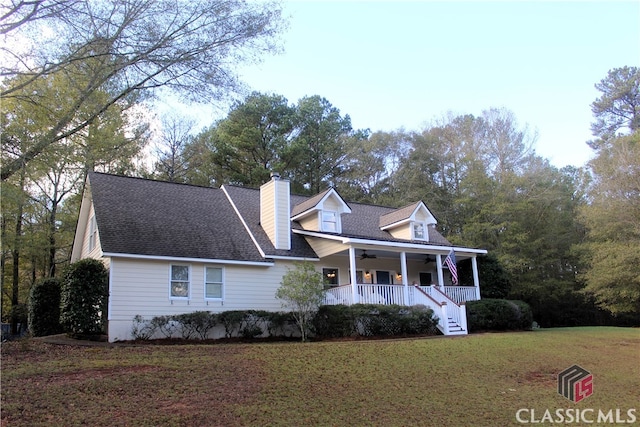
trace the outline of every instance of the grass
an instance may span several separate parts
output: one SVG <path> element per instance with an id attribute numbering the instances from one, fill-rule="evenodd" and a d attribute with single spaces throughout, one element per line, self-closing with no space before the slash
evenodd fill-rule
<path id="1" fill-rule="evenodd" d="M 352 426 L 375 425 L 393 426 L 426 425 L 451 426 L 474 425 L 479 426 L 516 425 L 515 412 L 521 408 L 534 408 L 541 416 L 545 409 L 569 408 L 622 409 L 638 408 L 638 391 L 640 387 L 640 330 L 602 327 L 540 330 L 533 332 L 472 335 L 467 337 L 344 342 L 297 343 L 219 344 L 214 345 L 81 347 L 47 345 L 35 340 L 7 343 L 2 345 L 2 426 L 75 425 L 110 426 L 267 426 Z M 576 404 L 557 394 L 557 373 L 576 363 L 594 375 L 594 394 Z"/>

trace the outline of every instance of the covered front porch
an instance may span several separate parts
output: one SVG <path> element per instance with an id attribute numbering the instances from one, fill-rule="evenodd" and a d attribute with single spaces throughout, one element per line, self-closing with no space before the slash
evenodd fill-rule
<path id="1" fill-rule="evenodd" d="M 456 281 L 457 271 L 453 272 L 446 266 L 445 259 L 452 249 L 451 247 L 430 247 L 422 246 L 401 248 L 389 246 L 353 245 L 346 249 L 321 258 L 327 288 L 323 304 L 328 305 L 343 304 L 348 305 L 360 303 L 367 304 L 423 305 L 432 309 L 439 320 L 439 329 L 446 335 L 467 334 L 465 302 L 480 299 L 479 277 L 476 256 L 487 251 L 464 248 L 452 248 L 458 261 L 470 260 L 472 275 L 468 278 Z M 462 283 L 465 279 L 472 283 Z"/>

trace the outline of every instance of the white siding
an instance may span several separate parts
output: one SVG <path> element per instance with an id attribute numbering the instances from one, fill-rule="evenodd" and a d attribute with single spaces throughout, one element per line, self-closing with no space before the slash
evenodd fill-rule
<path id="1" fill-rule="evenodd" d="M 276 249 L 284 249 L 289 250 L 291 246 L 290 237 L 290 208 L 289 181 L 278 179 L 274 179 L 262 185 L 260 189 L 260 222 L 263 228 Z"/>
<path id="2" fill-rule="evenodd" d="M 94 247 L 90 252 L 89 246 L 91 227 L 91 220 L 95 215 L 93 203 L 91 203 L 89 207 L 88 218 L 82 225 L 82 230 L 77 230 L 82 234 L 82 239 L 80 255 L 79 259 L 90 258 L 101 259 L 102 251 L 100 241 L 100 237 L 99 228 L 98 228 L 96 241 Z"/>
<path id="3" fill-rule="evenodd" d="M 275 245 L 276 249 L 291 249 L 290 235 L 291 231 L 290 216 L 290 202 L 289 185 L 288 181 L 278 180 L 276 182 L 276 203 L 275 207 L 276 211 L 276 227 L 277 241 Z"/>
<path id="4" fill-rule="evenodd" d="M 271 241 L 275 245 L 276 232 L 275 223 L 275 186 L 273 180 L 262 185 L 260 189 L 260 223 L 262 227 Z"/>
<path id="5" fill-rule="evenodd" d="M 109 336 L 110 341 L 131 339 L 132 319 L 138 314 L 149 320 L 156 316 L 178 314 L 197 311 L 219 312 L 233 310 L 257 309 L 272 311 L 281 311 L 281 302 L 275 298 L 275 293 L 287 269 L 292 267 L 292 263 L 279 261 L 272 267 L 229 265 L 190 262 L 191 281 L 190 300 L 171 300 L 169 296 L 169 278 L 171 261 L 136 260 L 121 258 L 112 258 L 110 271 Z M 204 295 L 204 271 L 206 266 L 222 266 L 224 270 L 224 301 L 206 301 Z"/>

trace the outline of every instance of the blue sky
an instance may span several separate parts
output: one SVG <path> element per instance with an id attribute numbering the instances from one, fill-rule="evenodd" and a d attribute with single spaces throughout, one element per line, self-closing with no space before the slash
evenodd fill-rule
<path id="1" fill-rule="evenodd" d="M 593 84 L 604 78 L 610 69 L 627 65 L 640 67 L 640 2 L 553 2 L 549 1 L 443 2 L 382 2 L 294 1 L 285 3 L 285 14 L 290 15 L 290 28 L 283 36 L 284 54 L 265 58 L 262 64 L 241 69 L 242 78 L 253 90 L 284 95 L 292 104 L 305 95 L 319 95 L 326 98 L 344 114 L 349 114 L 354 128 L 391 131 L 403 127 L 408 130 L 417 130 L 448 112 L 479 115 L 489 107 L 504 107 L 514 112 L 519 124 L 539 133 L 535 151 L 557 166 L 584 164 L 592 154 L 585 142 L 590 139 L 591 104 L 599 95 Z"/>

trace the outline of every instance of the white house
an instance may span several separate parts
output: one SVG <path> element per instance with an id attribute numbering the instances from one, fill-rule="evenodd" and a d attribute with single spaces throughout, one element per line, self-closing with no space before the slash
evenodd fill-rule
<path id="1" fill-rule="evenodd" d="M 140 314 L 146 318 L 203 310 L 214 312 L 251 309 L 279 311 L 282 305 L 274 296 L 284 274 L 298 261 L 313 261 L 328 281 L 325 304 L 367 303 L 412 305 L 423 304 L 434 309 L 440 320 L 439 327 L 444 334 L 466 334 L 465 301 L 480 299 L 476 257 L 487 250 L 452 246 L 436 229 L 436 220 L 423 201 L 399 209 L 345 202 L 334 188 L 312 197 L 290 195 L 289 182 L 276 174 L 259 189 L 223 185 L 218 189 L 90 172 L 86 183 L 72 253 L 72 262 L 89 257 L 103 260 L 109 271 L 108 333 L 110 342 L 131 339 L 133 317 Z M 471 258 L 474 282 L 452 287 L 451 275 L 444 260 L 453 251 L 458 261 Z"/>

